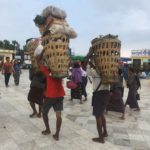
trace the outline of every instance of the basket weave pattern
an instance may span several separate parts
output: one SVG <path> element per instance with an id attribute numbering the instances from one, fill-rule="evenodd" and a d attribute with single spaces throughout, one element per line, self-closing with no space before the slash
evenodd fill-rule
<path id="1" fill-rule="evenodd" d="M 36 59 L 35 60 L 34 52 L 38 45 L 39 41 L 37 40 L 32 40 L 28 42 L 27 47 L 28 50 L 31 58 L 31 63 L 33 67 L 37 68 L 38 67 Z"/>
<path id="2" fill-rule="evenodd" d="M 97 39 L 92 41 L 92 48 L 94 52 L 93 57 L 94 55 L 94 61 L 96 66 L 96 70 L 100 75 L 102 79 L 102 83 L 104 84 L 116 82 L 118 79 L 118 61 L 120 57 L 120 53 L 121 43 L 117 38 L 97 38 Z"/>
<path id="3" fill-rule="evenodd" d="M 52 77 L 57 78 L 62 78 L 68 76 L 68 70 L 69 56 L 68 54 L 69 40 L 67 36 L 60 34 L 51 34 L 49 33 L 43 37 L 42 40 L 42 44 L 44 48 L 44 53 L 43 58 L 46 62 L 48 66 L 48 67 L 51 71 L 51 73 Z"/>

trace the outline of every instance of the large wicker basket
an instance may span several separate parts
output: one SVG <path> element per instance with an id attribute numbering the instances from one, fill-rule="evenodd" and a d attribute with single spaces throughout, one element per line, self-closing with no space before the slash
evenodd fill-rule
<path id="1" fill-rule="evenodd" d="M 27 49 L 29 53 L 31 59 L 31 63 L 34 68 L 37 68 L 38 67 L 37 62 L 34 55 L 34 52 L 37 47 L 39 43 L 39 39 L 31 39 L 31 40 L 27 42 Z"/>
<path id="2" fill-rule="evenodd" d="M 46 62 L 48 67 L 51 71 L 51 74 L 53 78 L 63 78 L 68 76 L 69 57 L 68 53 L 69 45 L 69 38 L 65 35 L 59 34 L 55 34 L 47 33 L 42 39 L 42 44 L 44 48 L 44 52 L 43 57 Z"/>
<path id="3" fill-rule="evenodd" d="M 91 43 L 92 43 L 92 49 L 94 53 L 93 52 L 94 58 L 94 62 L 96 66 L 96 70 L 100 75 L 102 79 L 102 83 L 104 84 L 116 82 L 118 81 L 118 61 L 120 57 L 120 54 L 121 42 L 118 38 L 118 36 L 114 36 L 109 34 L 105 36 L 101 36 L 98 38 L 93 39 Z"/>

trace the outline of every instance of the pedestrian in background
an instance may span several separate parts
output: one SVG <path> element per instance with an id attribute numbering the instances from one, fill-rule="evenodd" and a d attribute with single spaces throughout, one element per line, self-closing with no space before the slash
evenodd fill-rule
<path id="1" fill-rule="evenodd" d="M 123 82 L 123 78 L 122 71 L 120 68 L 118 71 L 118 82 L 115 82 L 111 84 L 111 86 L 110 90 L 112 94 L 111 93 L 111 97 L 106 109 L 106 111 L 113 111 L 122 113 L 122 116 L 119 118 L 124 119 L 125 119 L 125 110 L 123 98 L 124 91 Z"/>
<path id="2" fill-rule="evenodd" d="M 4 63 L 4 59 L 2 59 L 0 63 L 0 71 L 1 71 Z"/>
<path id="3" fill-rule="evenodd" d="M 19 64 L 18 60 L 14 60 L 13 67 L 13 73 L 14 81 L 15 85 L 19 85 L 20 76 L 21 72 L 20 63 Z"/>
<path id="4" fill-rule="evenodd" d="M 127 83 L 127 86 L 129 89 L 127 100 L 125 104 L 126 105 L 124 106 L 129 105 L 130 108 L 135 110 L 136 111 L 140 111 L 140 106 L 139 108 L 138 102 L 136 97 L 137 93 L 137 90 L 140 88 L 141 84 L 140 86 L 140 81 L 138 77 L 135 72 L 134 68 L 129 68 L 129 75 Z"/>
<path id="5" fill-rule="evenodd" d="M 125 82 L 127 86 L 128 76 L 128 64 L 124 64 L 123 68 L 122 69 L 123 79 L 124 77 L 125 81 Z"/>
<path id="6" fill-rule="evenodd" d="M 77 86 L 75 89 L 71 89 L 71 101 L 74 99 L 79 99 L 80 100 L 80 104 L 84 103 L 82 101 L 82 73 L 79 62 L 74 62 L 72 70 L 72 73 L 71 80 L 78 85 Z"/>
<path id="7" fill-rule="evenodd" d="M 9 86 L 8 83 L 9 85 L 9 80 L 11 75 L 13 71 L 13 65 L 10 61 L 10 57 L 6 57 L 6 61 L 3 65 L 2 70 L 2 74 L 4 74 L 5 82 L 5 86 L 8 87 Z"/>
<path id="8" fill-rule="evenodd" d="M 81 84 L 82 88 L 82 94 L 85 98 L 84 101 L 87 101 L 87 95 L 86 88 L 88 79 L 87 81 L 87 75 L 86 68 L 83 67 L 84 62 L 82 62 L 81 65 L 82 79 L 82 86 Z"/>
<path id="9" fill-rule="evenodd" d="M 42 107 L 43 102 L 44 98 L 44 94 L 46 82 L 45 75 L 39 70 L 35 68 L 31 67 L 31 69 L 29 71 L 29 79 L 31 80 L 30 89 L 28 95 L 28 99 L 33 112 L 30 116 L 31 118 L 35 117 L 39 117 L 39 118 L 41 117 Z M 36 110 L 36 104 L 38 105 L 39 109 L 39 111 Z"/>

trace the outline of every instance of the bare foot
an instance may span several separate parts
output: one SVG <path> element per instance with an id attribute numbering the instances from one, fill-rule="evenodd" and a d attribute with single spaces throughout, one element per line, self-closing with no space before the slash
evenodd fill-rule
<path id="1" fill-rule="evenodd" d="M 95 142 L 104 143 L 104 139 L 102 138 L 93 138 L 91 139 Z"/>
<path id="2" fill-rule="evenodd" d="M 55 134 L 54 133 L 53 137 L 57 142 L 59 140 L 59 136 Z"/>
<path id="3" fill-rule="evenodd" d="M 120 119 L 125 120 L 125 117 L 123 116 L 121 116 Z"/>
<path id="4" fill-rule="evenodd" d="M 133 110 L 135 111 L 140 111 L 140 108 L 136 108 L 136 109 Z"/>
<path id="5" fill-rule="evenodd" d="M 41 114 L 39 112 L 37 115 L 38 118 L 41 118 Z"/>
<path id="6" fill-rule="evenodd" d="M 106 132 L 104 132 L 103 135 L 103 137 L 108 137 L 108 133 Z"/>
<path id="7" fill-rule="evenodd" d="M 31 118 L 37 117 L 37 113 L 32 113 L 32 114 L 28 116 Z"/>
<path id="8" fill-rule="evenodd" d="M 108 111 L 103 112 L 107 115 L 108 115 Z"/>
<path id="9" fill-rule="evenodd" d="M 87 101 L 87 97 L 83 100 L 86 101 Z"/>
<path id="10" fill-rule="evenodd" d="M 84 101 L 80 100 L 80 104 L 83 104 L 83 102 Z"/>
<path id="11" fill-rule="evenodd" d="M 47 135 L 51 133 L 49 130 L 46 130 L 42 131 L 43 136 L 44 135 Z"/>

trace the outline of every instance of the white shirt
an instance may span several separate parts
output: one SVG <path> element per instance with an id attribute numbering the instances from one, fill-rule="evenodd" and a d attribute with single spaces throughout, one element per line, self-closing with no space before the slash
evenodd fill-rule
<path id="1" fill-rule="evenodd" d="M 99 75 L 96 71 L 95 69 L 91 68 L 88 66 L 87 67 L 87 75 L 92 77 L 93 81 L 93 90 L 94 92 L 97 88 L 101 80 L 100 76 Z M 110 84 L 101 84 L 98 90 L 96 91 L 105 90 L 110 90 Z"/>
<path id="2" fill-rule="evenodd" d="M 82 73 L 82 77 L 87 77 L 87 72 L 81 68 Z"/>
<path id="3" fill-rule="evenodd" d="M 140 76 L 141 77 L 146 77 L 146 73 L 144 72 L 142 72 Z"/>

